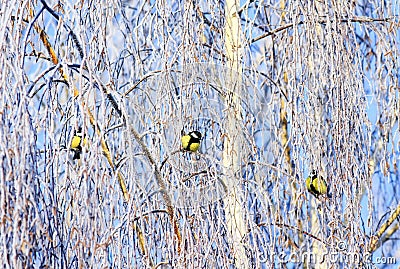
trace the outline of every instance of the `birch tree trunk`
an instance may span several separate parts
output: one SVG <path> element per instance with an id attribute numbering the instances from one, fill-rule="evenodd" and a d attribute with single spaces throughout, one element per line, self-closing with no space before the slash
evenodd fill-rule
<path id="1" fill-rule="evenodd" d="M 226 89 L 227 87 L 225 100 L 226 104 L 226 118 L 225 122 L 227 131 L 224 142 L 223 161 L 224 167 L 227 171 L 224 176 L 224 180 L 225 184 L 228 188 L 228 194 L 224 199 L 225 215 L 227 228 L 230 238 L 229 242 L 233 252 L 235 268 L 248 268 L 249 265 L 245 250 L 246 236 L 246 226 L 243 209 L 244 201 L 243 193 L 240 182 L 241 178 L 236 175 L 240 175 L 240 160 L 245 153 L 241 152 L 243 137 L 240 122 L 241 112 L 240 99 L 242 88 L 242 67 L 240 61 L 242 57 L 242 36 L 238 11 L 239 7 L 239 1 L 235 0 L 227 0 L 225 8 L 226 20 L 224 32 L 225 34 L 225 46 L 228 59 L 227 63 L 229 68 Z"/>

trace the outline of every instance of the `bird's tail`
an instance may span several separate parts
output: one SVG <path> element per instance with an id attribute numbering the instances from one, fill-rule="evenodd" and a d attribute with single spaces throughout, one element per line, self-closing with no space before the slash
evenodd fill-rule
<path id="1" fill-rule="evenodd" d="M 77 150 L 74 150 L 74 153 L 73 160 L 80 159 L 80 157 L 81 151 Z"/>

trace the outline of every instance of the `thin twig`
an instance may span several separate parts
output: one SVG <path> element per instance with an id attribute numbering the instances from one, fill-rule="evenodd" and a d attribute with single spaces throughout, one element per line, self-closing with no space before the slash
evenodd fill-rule
<path id="1" fill-rule="evenodd" d="M 296 24 L 292 23 L 290 23 L 283 26 L 277 28 L 271 31 L 269 31 L 263 34 L 262 35 L 252 39 L 250 42 L 250 44 L 258 41 L 264 38 L 275 34 L 286 29 L 291 28 Z M 358 17 L 359 18 L 345 19 L 340 20 L 341 23 L 352 22 L 387 22 L 394 18 L 391 18 L 377 19 Z M 320 24 L 326 24 L 328 20 L 322 20 L 317 22 Z M 305 23 L 304 21 L 300 21 L 300 22 L 295 25 L 300 25 L 301 25 Z"/>

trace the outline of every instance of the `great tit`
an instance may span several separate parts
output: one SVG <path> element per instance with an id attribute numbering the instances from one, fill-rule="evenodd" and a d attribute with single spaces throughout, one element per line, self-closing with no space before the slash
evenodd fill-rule
<path id="1" fill-rule="evenodd" d="M 181 137 L 182 147 L 183 149 L 187 151 L 195 152 L 199 149 L 202 136 L 200 132 L 196 131 L 192 131 L 187 134 L 186 134 Z"/>
<path id="2" fill-rule="evenodd" d="M 74 132 L 74 135 L 71 141 L 71 144 L 70 149 L 75 152 L 74 153 L 73 160 L 80 159 L 80 155 L 82 152 L 82 146 L 85 146 L 87 142 L 87 141 L 86 137 L 83 138 L 83 142 L 82 140 L 82 136 L 83 136 L 81 127 L 79 127 L 77 131 L 76 129 Z"/>
<path id="3" fill-rule="evenodd" d="M 307 190 L 317 198 L 321 195 L 327 195 L 328 198 L 331 198 L 331 194 L 329 192 L 329 187 L 323 177 L 319 176 L 316 171 L 312 171 L 312 173 L 307 177 L 306 182 Z"/>

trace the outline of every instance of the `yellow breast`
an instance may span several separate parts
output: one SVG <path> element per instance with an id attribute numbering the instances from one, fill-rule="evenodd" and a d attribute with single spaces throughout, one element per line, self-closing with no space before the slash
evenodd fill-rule
<path id="1" fill-rule="evenodd" d="M 81 147 L 81 137 L 77 136 L 74 136 L 72 139 L 70 148 L 71 147 L 73 149 L 75 149 L 79 147 L 80 145 Z"/>
<path id="2" fill-rule="evenodd" d="M 187 148 L 189 144 L 190 138 L 190 136 L 189 135 L 185 135 L 181 137 L 182 147 L 183 149 L 188 150 L 188 148 Z"/>
<path id="3" fill-rule="evenodd" d="M 190 146 L 190 151 L 195 152 L 199 149 L 200 145 L 200 143 L 192 143 Z"/>

